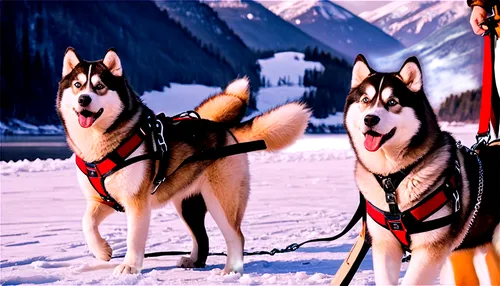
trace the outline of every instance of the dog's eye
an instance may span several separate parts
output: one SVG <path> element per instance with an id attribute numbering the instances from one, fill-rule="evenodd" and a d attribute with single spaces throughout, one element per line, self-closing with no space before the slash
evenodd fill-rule
<path id="1" fill-rule="evenodd" d="M 81 83 L 77 82 L 75 82 L 74 85 L 76 88 L 80 88 L 82 86 Z"/>
<path id="2" fill-rule="evenodd" d="M 397 105 L 398 103 L 396 100 L 392 99 L 388 101 L 387 105 L 392 107 L 393 106 Z"/>
<path id="3" fill-rule="evenodd" d="M 99 84 L 94 88 L 97 90 L 101 90 L 105 87 L 104 86 L 103 84 Z"/>
<path id="4" fill-rule="evenodd" d="M 369 98 L 367 97 L 365 97 L 360 100 L 364 103 L 368 103 L 369 102 Z"/>

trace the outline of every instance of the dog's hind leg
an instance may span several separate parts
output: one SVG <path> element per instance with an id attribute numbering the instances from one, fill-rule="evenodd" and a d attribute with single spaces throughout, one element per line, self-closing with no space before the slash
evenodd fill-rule
<path id="1" fill-rule="evenodd" d="M 207 192 L 202 194 L 204 196 L 208 210 L 220 229 L 225 239 L 227 248 L 227 258 L 225 267 L 222 273 L 227 274 L 231 272 L 243 273 L 243 254 L 244 238 L 242 232 L 241 234 L 240 225 L 241 221 L 235 221 L 234 209 L 232 212 L 229 208 L 224 209 L 219 202 L 219 200 L 211 192 Z"/>
<path id="2" fill-rule="evenodd" d="M 205 265 L 209 250 L 209 241 L 205 226 L 205 218 L 207 210 L 204 200 L 201 194 L 197 194 L 184 199 L 180 198 L 173 199 L 173 203 L 179 214 L 189 229 L 192 235 L 193 245 L 190 257 L 183 257 L 178 261 L 177 266 L 184 268 L 198 268 L 205 267 Z"/>
<path id="3" fill-rule="evenodd" d="M 217 169 L 213 169 L 208 172 L 208 180 L 203 189 L 202 194 L 208 210 L 220 229 L 225 239 L 227 247 L 227 256 L 226 265 L 223 271 L 224 275 L 231 272 L 243 273 L 243 258 L 244 238 L 240 228 L 245 209 L 247 204 L 249 188 L 249 179 L 246 159 L 242 160 L 240 155 L 227 158 L 218 162 Z"/>

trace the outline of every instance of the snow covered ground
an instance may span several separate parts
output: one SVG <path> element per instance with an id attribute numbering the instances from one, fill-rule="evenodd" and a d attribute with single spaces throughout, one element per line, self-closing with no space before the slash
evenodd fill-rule
<path id="1" fill-rule="evenodd" d="M 225 261 L 225 257 L 210 257 L 205 269 L 187 270 L 175 268 L 177 257 L 146 258 L 142 274 L 121 277 L 111 276 L 112 270 L 121 260 L 117 259 L 110 262 L 97 261 L 87 250 L 81 229 L 81 217 L 86 203 L 78 188 L 75 175 L 76 169 L 70 160 L 11 163 L 1 162 L 0 273 L 0 284 L 46 284 L 69 285 L 106 284 L 137 284 L 142 285 L 165 284 L 203 285 L 236 284 L 257 285 L 282 284 L 293 285 L 316 284 L 325 285 L 329 283 L 355 240 L 359 226 L 337 242 L 310 244 L 293 253 L 270 256 L 245 257 L 245 275 L 219 275 Z M 272 154 L 256 153 L 250 155 L 251 181 L 251 195 L 242 228 L 246 238 L 245 250 L 269 250 L 275 247 L 283 248 L 291 243 L 318 237 L 330 236 L 340 231 L 350 218 L 357 204 L 358 197 L 353 178 L 354 156 L 345 135 L 307 135 L 285 151 Z M 172 207 L 168 205 L 164 208 L 154 211 L 146 251 L 190 250 L 190 235 Z M 116 255 L 126 251 L 126 223 L 124 214 L 115 213 L 102 224 L 101 231 L 112 247 Z M 372 256 L 369 252 L 354 279 L 353 285 L 373 285 Z M 223 238 L 211 217 L 207 216 L 207 226 L 212 252 L 225 251 Z M 465 144 L 470 145 L 474 140 L 475 125 L 454 126 L 449 125 L 445 128 L 450 130 Z M 15 164 L 24 165 L 16 169 Z"/>

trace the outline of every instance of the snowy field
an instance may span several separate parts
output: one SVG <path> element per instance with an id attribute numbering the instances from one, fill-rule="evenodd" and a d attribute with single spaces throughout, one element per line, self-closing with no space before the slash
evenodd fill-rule
<path id="1" fill-rule="evenodd" d="M 175 268 L 177 257 L 146 258 L 142 274 L 116 277 L 111 275 L 113 268 L 120 263 L 120 259 L 104 262 L 96 260 L 87 250 L 81 229 L 81 218 L 86 203 L 78 188 L 75 174 L 76 170 L 71 160 L 24 162 L 0 162 L 1 178 L 0 284 L 47 284 L 70 285 L 105 284 L 130 284 L 151 285 L 155 284 L 214 285 L 248 284 L 259 285 L 282 284 L 292 285 L 317 284 L 324 285 L 328 284 L 345 257 L 357 235 L 359 226 L 337 242 L 309 244 L 293 253 L 270 256 L 245 257 L 245 274 L 221 276 L 220 272 L 224 265 L 225 257 L 209 257 L 206 268 L 193 270 Z M 354 155 L 348 143 L 346 135 L 307 135 L 285 151 L 273 154 L 255 153 L 250 155 L 250 166 L 252 175 L 250 200 L 242 227 L 246 240 L 245 251 L 269 250 L 275 247 L 282 248 L 294 242 L 336 234 L 343 228 L 356 208 L 358 195 L 353 179 Z M 154 211 L 146 251 L 190 250 L 190 235 L 170 204 L 164 208 Z M 110 244 L 115 254 L 123 254 L 126 250 L 126 223 L 124 214 L 115 213 L 101 225 L 101 232 Z M 211 217 L 207 216 L 207 227 L 212 252 L 226 251 L 222 236 Z M 361 285 L 374 284 L 370 251 L 354 279 L 353 284 Z M 475 125 L 447 126 L 468 146 L 474 141 Z"/>

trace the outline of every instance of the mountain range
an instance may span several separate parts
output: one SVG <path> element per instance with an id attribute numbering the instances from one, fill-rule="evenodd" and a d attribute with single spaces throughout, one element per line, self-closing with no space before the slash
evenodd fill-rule
<path id="1" fill-rule="evenodd" d="M 273 13 L 259 3 L 252 0 L 220 0 L 218 1 L 207 1 L 208 5 L 216 11 L 220 18 L 226 22 L 243 40 L 247 46 L 256 51 L 282 51 L 293 50 L 302 51 L 309 47 L 316 47 L 333 55 L 338 57 L 345 58 L 344 54 L 329 46 L 320 40 L 309 35 L 277 15 Z"/>
<path id="2" fill-rule="evenodd" d="M 434 32 L 425 39 L 417 44 L 405 50 L 385 58 L 373 59 L 373 67 L 380 71 L 395 71 L 399 70 L 405 59 L 411 56 L 417 56 L 423 69 L 424 83 L 424 88 L 433 106 L 437 109 L 444 99 L 452 94 L 459 94 L 465 91 L 477 89 L 481 84 L 482 75 L 483 41 L 481 37 L 477 36 L 470 30 L 469 17 L 464 16 Z"/>
<path id="3" fill-rule="evenodd" d="M 377 27 L 369 23 L 338 5 L 328 0 L 294 0 L 290 1 L 278 1 L 274 4 L 269 5 L 268 8 L 276 14 L 293 24 L 300 29 L 313 37 L 322 41 L 342 53 L 347 55 L 352 58 L 361 53 L 365 55 L 377 57 L 386 56 L 404 49 L 404 47 L 400 42 Z"/>
<path id="4" fill-rule="evenodd" d="M 427 37 L 434 32 L 451 23 L 470 14 L 470 10 L 465 1 L 394 1 L 374 10 L 361 13 L 360 17 L 380 28 L 388 34 L 394 37 L 402 43 L 409 47 L 419 42 Z"/>

